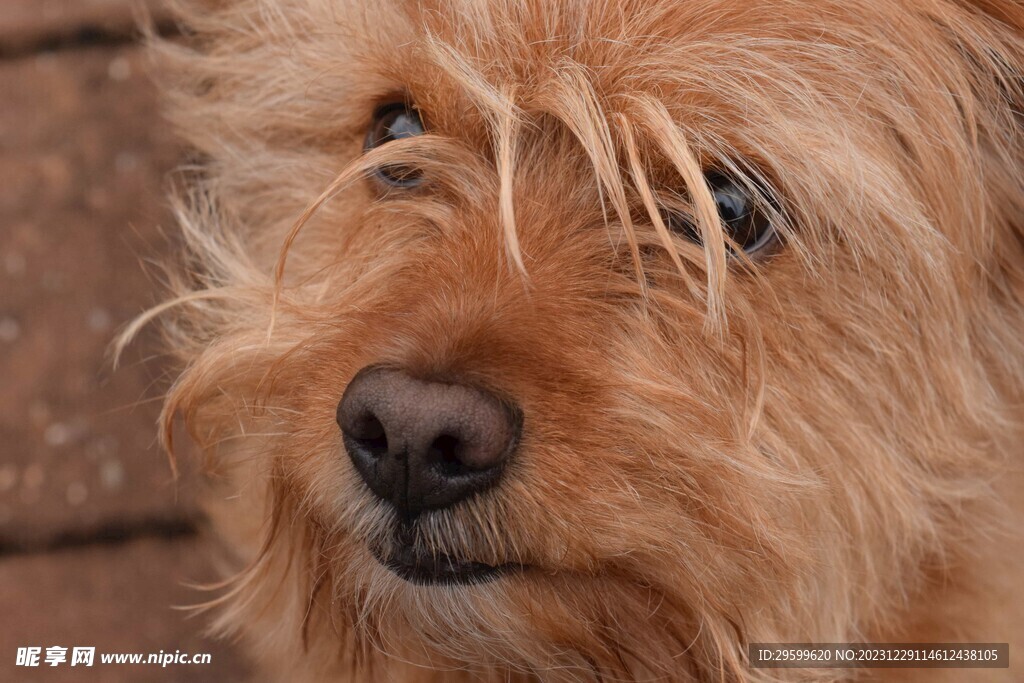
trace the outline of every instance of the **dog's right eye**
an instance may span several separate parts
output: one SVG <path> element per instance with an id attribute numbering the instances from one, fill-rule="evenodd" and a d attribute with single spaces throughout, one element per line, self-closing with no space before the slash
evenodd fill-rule
<path id="1" fill-rule="evenodd" d="M 368 132 L 364 147 L 365 150 L 374 149 L 395 140 L 421 135 L 426 131 L 421 118 L 413 106 L 404 102 L 396 102 L 379 106 L 374 114 L 373 122 Z M 376 169 L 376 176 L 385 184 L 397 187 L 413 187 L 421 182 L 421 174 L 417 169 L 406 166 L 386 165 Z"/>

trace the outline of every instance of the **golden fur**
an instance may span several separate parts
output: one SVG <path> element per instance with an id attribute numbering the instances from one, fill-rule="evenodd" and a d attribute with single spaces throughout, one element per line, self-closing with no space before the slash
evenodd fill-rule
<path id="1" fill-rule="evenodd" d="M 1024 452 L 1024 9 L 1017 0 L 381 0 L 192 0 L 178 7 L 186 38 L 160 44 L 174 124 L 198 155 L 178 208 L 188 252 L 170 300 L 126 332 L 159 314 L 183 370 L 167 396 L 165 427 L 181 413 L 206 456 L 213 525 L 229 546 L 230 577 L 217 601 L 219 630 L 240 635 L 268 674 L 288 681 L 621 680 L 719 681 L 848 680 L 851 670 L 752 670 L 746 663 L 746 642 L 993 641 L 1023 646 L 1021 466 Z M 525 413 L 525 434 L 510 476 L 495 490 L 422 520 L 418 544 L 490 563 L 517 561 L 530 569 L 483 585 L 448 587 L 408 585 L 380 565 L 366 550 L 394 514 L 365 490 L 344 454 L 333 414 L 346 384 L 361 367 L 378 362 L 419 374 L 454 376 L 513 395 Z M 781 242 L 767 257 L 730 257 L 702 172 L 719 168 L 779 198 L 772 214 Z M 429 133 L 362 153 L 373 107 L 398 95 L 417 103 Z M 427 180 L 420 189 L 381 191 L 367 175 L 386 162 L 418 167 Z M 965 672 L 876 670 L 862 680 L 966 680 Z M 661 216 L 666 205 L 693 217 L 704 247 L 673 234 Z M 966 672 L 972 680 L 1021 680 L 1018 669 Z"/>

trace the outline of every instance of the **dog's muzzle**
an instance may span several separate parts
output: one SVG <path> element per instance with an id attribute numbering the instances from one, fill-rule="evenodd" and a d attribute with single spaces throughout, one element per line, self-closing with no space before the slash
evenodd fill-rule
<path id="1" fill-rule="evenodd" d="M 480 388 L 458 384 L 420 380 L 399 369 L 371 366 L 360 371 L 350 382 L 338 406 L 336 419 L 341 429 L 346 452 L 369 490 L 393 507 L 403 529 L 410 529 L 418 516 L 426 512 L 447 509 L 498 484 L 519 441 L 522 425 L 521 413 L 517 407 Z M 507 566 L 492 566 L 443 555 L 420 553 L 400 528 L 390 550 L 372 549 L 378 560 L 404 578 L 415 583 L 458 583 L 477 582 L 498 576 Z"/>

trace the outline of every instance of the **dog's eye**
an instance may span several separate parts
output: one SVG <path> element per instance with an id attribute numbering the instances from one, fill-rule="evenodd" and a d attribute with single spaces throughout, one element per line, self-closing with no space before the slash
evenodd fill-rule
<path id="1" fill-rule="evenodd" d="M 403 138 L 419 135 L 424 132 L 424 127 L 418 112 L 410 105 L 403 102 L 397 102 L 383 105 L 375 111 L 373 124 L 369 133 L 366 145 L 367 149 L 378 147 L 391 141 Z"/>
<path id="2" fill-rule="evenodd" d="M 369 150 L 399 139 L 421 135 L 425 130 L 421 117 L 411 105 L 403 102 L 396 102 L 379 106 L 374 114 L 373 122 L 367 135 L 364 149 Z M 406 166 L 386 165 L 377 169 L 376 174 L 379 179 L 389 185 L 400 187 L 411 187 L 420 183 L 421 175 L 417 169 Z"/>
<path id="3" fill-rule="evenodd" d="M 759 201 L 744 187 L 722 173 L 713 171 L 706 174 L 706 181 L 712 193 L 723 228 L 730 240 L 747 254 L 753 254 L 775 241 L 776 233 L 769 218 L 765 213 Z M 676 214 L 669 214 L 668 221 L 670 228 L 697 244 L 701 243 L 699 231 L 694 227 L 691 221 Z"/>
<path id="4" fill-rule="evenodd" d="M 746 253 L 751 254 L 761 249 L 771 242 L 775 233 L 768 217 L 748 190 L 725 175 L 717 172 L 709 172 L 705 178 L 712 192 L 719 215 L 729 238 Z"/>

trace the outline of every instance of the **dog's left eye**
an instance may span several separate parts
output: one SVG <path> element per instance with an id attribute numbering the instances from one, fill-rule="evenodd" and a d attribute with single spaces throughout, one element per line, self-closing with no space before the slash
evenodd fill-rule
<path id="1" fill-rule="evenodd" d="M 368 150 L 379 147 L 395 140 L 421 135 L 426 131 L 422 120 L 415 108 L 404 102 L 396 102 L 379 106 L 374 114 L 373 121 L 366 138 L 364 148 Z M 376 174 L 379 179 L 389 185 L 400 187 L 411 187 L 420 183 L 421 175 L 417 169 L 406 166 L 386 165 L 377 169 Z"/>

